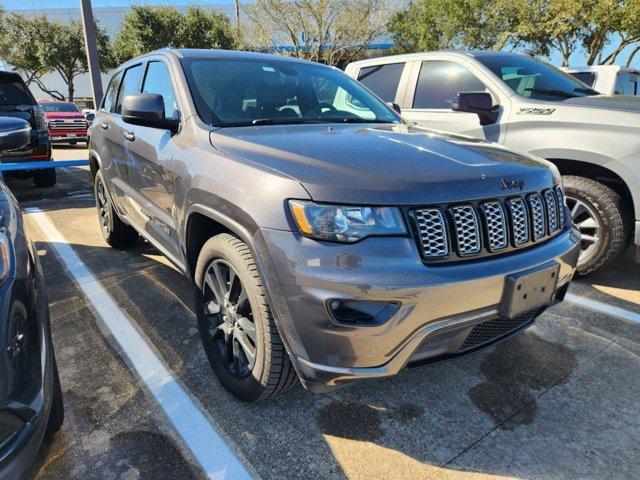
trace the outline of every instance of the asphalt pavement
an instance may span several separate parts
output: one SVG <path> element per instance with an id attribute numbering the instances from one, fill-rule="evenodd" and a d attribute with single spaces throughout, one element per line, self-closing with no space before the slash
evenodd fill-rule
<path id="1" fill-rule="evenodd" d="M 66 407 L 64 430 L 41 451 L 31 477 L 41 479 L 201 479 L 213 473 L 203 469 L 203 455 L 214 463 L 229 452 L 251 477 L 270 479 L 317 479 L 534 478 L 637 478 L 640 467 L 640 420 L 637 409 L 640 391 L 640 274 L 630 252 L 604 273 L 573 283 L 571 300 L 550 309 L 525 333 L 472 356 L 406 372 L 394 378 L 357 384 L 322 395 L 311 394 L 298 387 L 284 396 L 258 404 L 241 404 L 224 391 L 210 369 L 198 337 L 190 283 L 156 251 L 142 240 L 130 251 L 109 249 L 100 236 L 87 168 L 59 169 L 57 187 L 38 190 L 29 180 L 8 181 L 22 207 L 45 270 L 54 339 Z M 109 324 L 97 296 L 109 297 L 109 309 L 126 319 L 185 397 L 168 409 L 157 391 Z M 180 426 L 173 415 L 196 410 L 220 442 L 198 444 Z M 87 151 L 79 148 L 57 148 L 56 159 L 80 159 Z"/>

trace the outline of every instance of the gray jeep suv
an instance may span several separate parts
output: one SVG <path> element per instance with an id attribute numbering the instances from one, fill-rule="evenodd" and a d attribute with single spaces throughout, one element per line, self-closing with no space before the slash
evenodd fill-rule
<path id="1" fill-rule="evenodd" d="M 288 389 L 299 379 L 307 389 L 318 393 L 355 380 L 393 375 L 404 369 L 466 354 L 520 331 L 548 306 L 562 299 L 576 267 L 580 238 L 569 218 L 557 169 L 548 162 L 483 141 L 439 134 L 409 125 L 361 84 L 334 68 L 290 58 L 242 52 L 186 50 L 162 50 L 129 61 L 115 72 L 91 130 L 90 158 L 100 224 L 106 242 L 122 249 L 144 236 L 194 282 L 199 329 L 206 354 L 221 383 L 242 401 L 259 400 Z"/>

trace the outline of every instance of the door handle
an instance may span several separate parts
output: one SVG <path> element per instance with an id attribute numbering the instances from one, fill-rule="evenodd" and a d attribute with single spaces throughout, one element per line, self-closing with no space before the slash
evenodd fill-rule
<path id="1" fill-rule="evenodd" d="M 108 130 L 109 126 L 107 123 L 103 122 L 101 124 L 100 122 L 100 127 L 104 130 Z"/>
<path id="2" fill-rule="evenodd" d="M 129 131 L 125 131 L 124 133 L 124 137 L 128 140 L 130 141 L 134 141 L 135 139 L 135 135 L 133 132 Z"/>

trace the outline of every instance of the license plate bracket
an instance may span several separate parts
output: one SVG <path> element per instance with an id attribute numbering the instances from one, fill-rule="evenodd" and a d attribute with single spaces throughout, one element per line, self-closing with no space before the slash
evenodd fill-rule
<path id="1" fill-rule="evenodd" d="M 521 314 L 549 303 L 553 300 L 557 287 L 559 268 L 559 264 L 554 262 L 544 266 L 510 275 L 507 277 L 504 297 L 501 306 L 501 315 L 509 318 L 513 318 Z"/>

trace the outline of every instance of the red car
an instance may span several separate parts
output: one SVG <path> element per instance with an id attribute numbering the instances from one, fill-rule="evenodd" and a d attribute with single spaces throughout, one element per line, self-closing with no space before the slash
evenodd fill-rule
<path id="1" fill-rule="evenodd" d="M 67 143 L 74 145 L 78 142 L 88 142 L 87 128 L 88 124 L 84 114 L 79 110 L 75 103 L 49 100 L 39 100 L 40 107 L 44 114 L 48 127 L 49 136 L 52 143 Z"/>

